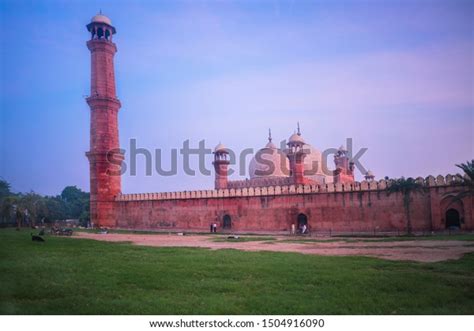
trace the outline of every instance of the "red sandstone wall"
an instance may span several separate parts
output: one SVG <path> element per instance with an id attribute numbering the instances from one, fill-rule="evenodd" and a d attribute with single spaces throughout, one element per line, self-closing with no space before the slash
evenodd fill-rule
<path id="1" fill-rule="evenodd" d="M 382 231 L 406 231 L 406 217 L 401 194 L 386 195 L 386 191 L 358 191 L 351 192 L 276 195 L 272 196 L 234 197 L 164 200 L 117 201 L 115 210 L 118 228 L 150 229 L 169 229 L 180 230 L 185 229 L 207 231 L 211 222 L 216 222 L 221 228 L 223 216 L 228 213 L 232 219 L 232 231 L 289 231 L 292 222 L 296 223 L 298 213 L 307 214 L 309 226 L 312 231 L 359 231 L 363 232 Z M 444 230 L 444 205 L 440 203 L 442 197 L 450 188 L 437 188 L 431 188 L 424 194 L 417 194 L 412 197 L 411 208 L 412 227 L 414 231 Z M 464 220 L 463 229 L 474 229 L 472 211 L 473 199 L 464 202 Z"/>

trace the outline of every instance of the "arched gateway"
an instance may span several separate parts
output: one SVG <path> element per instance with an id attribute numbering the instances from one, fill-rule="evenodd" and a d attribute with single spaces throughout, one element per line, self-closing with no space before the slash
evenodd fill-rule
<path id="1" fill-rule="evenodd" d="M 232 225 L 231 219 L 230 215 L 226 215 L 228 214 L 224 215 L 223 220 L 223 228 L 226 229 L 231 229 Z"/>
<path id="2" fill-rule="evenodd" d="M 456 228 L 460 228 L 461 226 L 461 220 L 459 211 L 453 208 L 451 208 L 446 211 L 445 220 L 446 218 L 446 228 L 451 229 Z"/>
<path id="3" fill-rule="evenodd" d="M 302 213 L 300 213 L 297 218 L 297 223 L 298 229 L 301 229 L 303 226 L 304 225 L 308 226 L 308 219 L 306 215 Z"/>

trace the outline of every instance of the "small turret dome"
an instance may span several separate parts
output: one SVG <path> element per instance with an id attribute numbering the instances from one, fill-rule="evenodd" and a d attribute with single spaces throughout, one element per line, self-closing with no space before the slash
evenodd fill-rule
<path id="1" fill-rule="evenodd" d="M 106 16 L 100 13 L 91 18 L 91 23 L 102 23 L 110 25 L 112 25 L 112 23 L 110 19 Z"/>
<path id="2" fill-rule="evenodd" d="M 375 177 L 372 171 L 368 170 L 365 175 L 365 177 L 364 175 L 366 181 L 370 181 L 370 182 L 374 180 L 375 178 Z"/>
<path id="3" fill-rule="evenodd" d="M 227 148 L 221 143 L 220 143 L 215 147 L 214 152 L 215 153 L 228 153 Z"/>
<path id="4" fill-rule="evenodd" d="M 348 152 L 344 147 L 345 146 L 341 145 L 335 154 L 335 157 L 342 157 L 347 156 Z"/>
<path id="5" fill-rule="evenodd" d="M 295 133 L 291 135 L 289 139 L 289 143 L 299 143 L 304 144 L 305 142 L 303 138 L 299 134 Z"/>

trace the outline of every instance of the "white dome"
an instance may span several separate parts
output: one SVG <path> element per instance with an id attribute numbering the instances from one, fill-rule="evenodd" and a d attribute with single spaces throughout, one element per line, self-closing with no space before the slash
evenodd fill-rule
<path id="1" fill-rule="evenodd" d="M 220 143 L 215 147 L 214 152 L 214 153 L 218 152 L 222 152 L 227 153 L 227 148 L 221 143 Z"/>
<path id="2" fill-rule="evenodd" d="M 290 168 L 288 159 L 285 153 L 278 149 L 270 141 L 265 148 L 259 150 L 255 156 L 251 159 L 249 166 L 249 174 L 251 179 L 255 178 L 268 177 L 288 177 Z M 257 155 L 260 160 L 266 160 L 263 162 L 257 162 Z M 270 167 L 269 163 L 274 165 Z"/>
<path id="3" fill-rule="evenodd" d="M 104 23 L 110 25 L 112 25 L 112 23 L 110 19 L 106 16 L 101 14 L 97 14 L 91 19 L 91 23 Z"/>
<path id="4" fill-rule="evenodd" d="M 272 142 L 270 142 L 272 141 L 268 142 L 266 146 L 265 147 L 265 148 L 276 149 L 277 149 L 276 145 Z"/>
<path id="5" fill-rule="evenodd" d="M 308 144 L 303 144 L 302 149 L 306 155 L 304 159 L 304 166 L 305 176 L 316 181 L 321 184 L 333 182 L 333 176 L 325 174 L 323 171 L 322 154 L 319 150 Z"/>
<path id="6" fill-rule="evenodd" d="M 306 155 L 304 159 L 304 170 L 312 173 L 309 174 L 311 175 L 314 173 L 322 173 L 322 156 L 321 152 L 317 149 L 308 144 L 306 144 L 302 146 L 302 150 Z"/>

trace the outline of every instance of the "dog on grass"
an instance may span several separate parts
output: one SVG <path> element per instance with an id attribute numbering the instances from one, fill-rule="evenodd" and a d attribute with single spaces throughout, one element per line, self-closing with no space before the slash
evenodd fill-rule
<path id="1" fill-rule="evenodd" d="M 45 241 L 42 237 L 38 235 L 33 235 L 31 232 L 32 241 L 45 242 Z"/>

